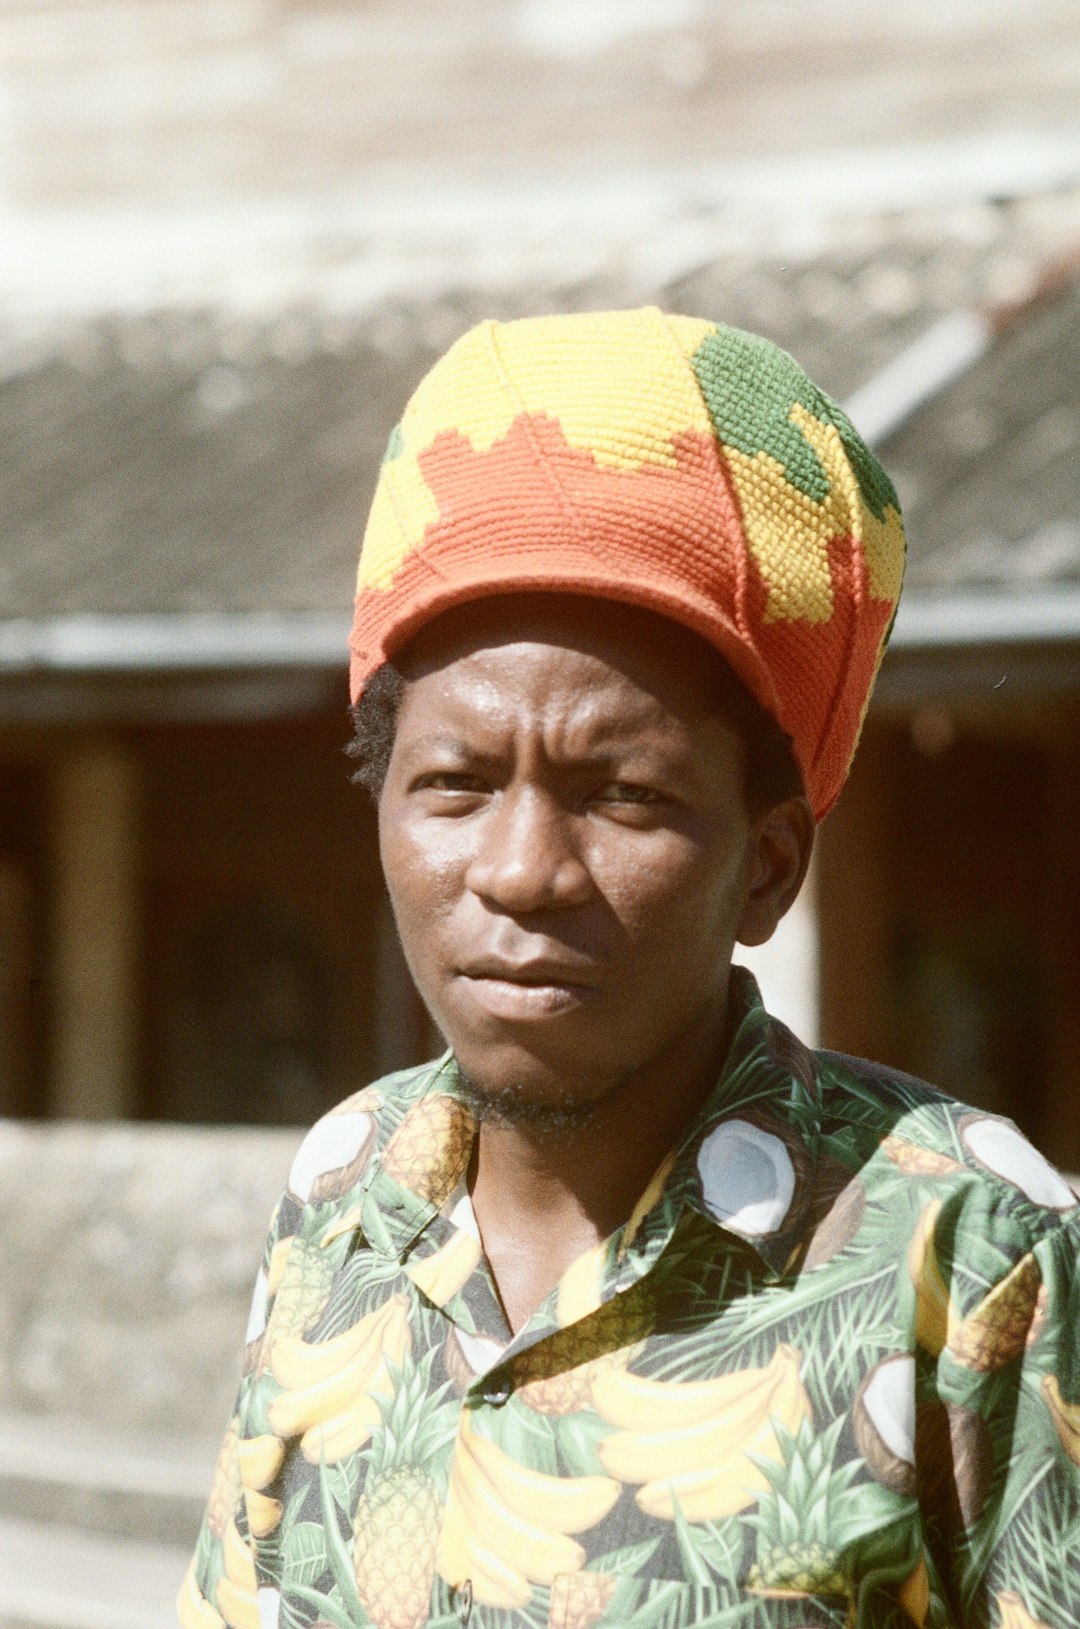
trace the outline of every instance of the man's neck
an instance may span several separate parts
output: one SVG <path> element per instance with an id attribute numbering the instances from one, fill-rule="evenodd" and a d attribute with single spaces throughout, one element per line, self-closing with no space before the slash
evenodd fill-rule
<path id="1" fill-rule="evenodd" d="M 472 1202 L 484 1247 L 511 1328 L 516 1334 L 580 1255 L 606 1238 L 627 1220 L 664 1157 L 686 1132 L 715 1083 L 729 1042 L 726 1014 L 712 1012 L 692 1031 L 597 1103 L 584 1123 L 559 1136 L 535 1127 L 482 1122 L 469 1178 Z"/>

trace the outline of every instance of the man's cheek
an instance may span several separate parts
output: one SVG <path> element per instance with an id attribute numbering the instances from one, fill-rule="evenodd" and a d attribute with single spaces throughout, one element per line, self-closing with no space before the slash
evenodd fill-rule
<path id="1" fill-rule="evenodd" d="M 450 902 L 461 890 L 461 862 L 459 856 L 444 845 L 440 848 L 429 842 L 423 842 L 407 830 L 389 837 L 383 849 L 384 873 L 391 898 L 400 916 L 420 917 L 432 912 L 444 913 Z"/>
<path id="2" fill-rule="evenodd" d="M 700 863 L 688 863 L 674 873 L 671 867 L 659 868 L 646 857 L 641 862 L 636 875 L 609 892 L 607 897 L 630 939 L 646 951 L 659 935 L 665 939 L 688 944 L 700 937 L 702 912 L 709 913 L 715 882 Z"/>

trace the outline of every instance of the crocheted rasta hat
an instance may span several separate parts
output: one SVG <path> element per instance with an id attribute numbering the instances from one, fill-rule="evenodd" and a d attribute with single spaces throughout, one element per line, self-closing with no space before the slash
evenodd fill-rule
<path id="1" fill-rule="evenodd" d="M 789 735 L 808 798 L 820 818 L 842 788 L 898 598 L 904 564 L 904 536 L 894 487 L 844 415 L 778 346 L 740 330 L 650 309 L 482 323 L 464 335 L 422 380 L 390 438 L 364 536 L 351 638 L 351 693 L 355 702 L 373 672 L 439 612 L 463 601 L 508 591 L 559 590 L 613 599 L 655 610 L 691 628 L 716 646 L 748 689 Z"/>

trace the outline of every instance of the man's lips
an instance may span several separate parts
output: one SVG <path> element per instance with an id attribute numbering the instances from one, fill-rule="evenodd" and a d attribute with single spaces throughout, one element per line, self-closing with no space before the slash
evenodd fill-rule
<path id="1" fill-rule="evenodd" d="M 596 984 L 597 978 L 595 965 L 582 959 L 541 956 L 526 957 L 519 960 L 495 956 L 482 956 L 463 963 L 460 970 L 466 977 L 493 980 L 526 986 L 571 985 L 587 988 Z"/>
<path id="2" fill-rule="evenodd" d="M 545 958 L 516 962 L 495 958 L 482 958 L 464 965 L 459 975 L 465 983 L 473 1000 L 491 1016 L 507 1019 L 535 1019 L 555 1016 L 581 1006 L 595 994 L 597 987 L 595 971 L 585 969 L 580 964 Z"/>

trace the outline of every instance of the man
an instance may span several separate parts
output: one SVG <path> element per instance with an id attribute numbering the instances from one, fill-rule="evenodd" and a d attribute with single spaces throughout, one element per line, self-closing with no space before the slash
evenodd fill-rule
<path id="1" fill-rule="evenodd" d="M 1080 1383 L 1076 1196 L 1013 1127 L 877 1065 L 808 1050 L 763 1010 L 752 977 L 730 964 L 734 945 L 767 940 L 804 879 L 815 828 L 841 789 L 901 584 L 903 537 L 893 488 L 846 420 L 784 353 L 750 335 L 651 310 L 484 325 L 463 337 L 422 383 L 390 441 L 362 551 L 352 646 L 359 777 L 377 796 L 382 859 L 407 960 L 450 1049 L 442 1060 L 366 1087 L 321 1121 L 301 1146 L 273 1221 L 252 1312 L 243 1382 L 179 1611 L 185 1629 L 637 1626 L 1075 1629 L 1080 1622 Z"/>

